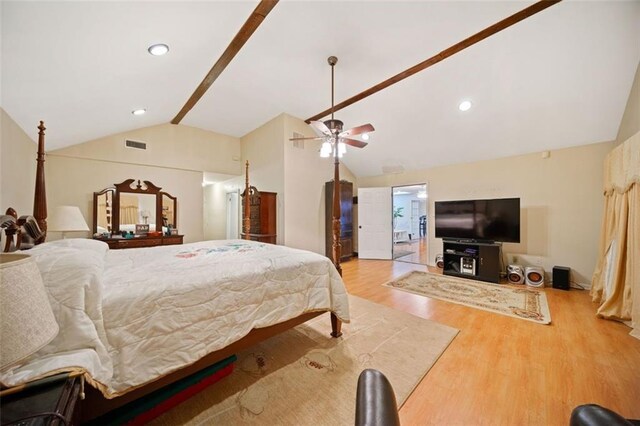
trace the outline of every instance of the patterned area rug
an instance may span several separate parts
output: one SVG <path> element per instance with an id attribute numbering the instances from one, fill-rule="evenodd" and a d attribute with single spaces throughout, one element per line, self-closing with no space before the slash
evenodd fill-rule
<path id="1" fill-rule="evenodd" d="M 534 290 L 524 286 L 514 287 L 503 285 L 486 283 L 478 281 L 418 271 L 413 271 L 383 285 L 420 295 L 434 298 L 467 306 L 527 320 L 542 324 L 549 324 L 551 320 L 548 304 L 544 291 Z"/>
<path id="2" fill-rule="evenodd" d="M 355 399 L 358 375 L 366 368 L 374 368 L 383 372 L 393 385 L 398 405 L 401 406 L 457 334 L 458 330 L 352 296 L 350 296 L 351 324 L 343 324 L 343 336 L 337 339 L 329 338 L 330 324 L 329 315 L 322 315 L 293 329 L 276 336 L 238 355 L 235 371 L 229 376 L 150 423 L 157 425 L 353 425 L 355 416 Z"/>

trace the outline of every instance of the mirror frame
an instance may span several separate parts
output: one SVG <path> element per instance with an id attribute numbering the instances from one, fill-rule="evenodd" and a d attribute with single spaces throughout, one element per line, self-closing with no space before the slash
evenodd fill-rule
<path id="1" fill-rule="evenodd" d="M 134 179 L 128 179 L 120 183 L 115 185 L 115 191 L 113 213 L 113 232 L 117 234 L 120 232 L 120 193 L 131 193 L 153 195 L 156 197 L 156 201 L 155 218 L 156 222 L 155 227 L 156 231 L 162 230 L 162 206 L 161 187 L 158 187 L 149 181 L 143 181 L 144 185 L 143 186 L 138 179 L 135 187 L 131 186 L 137 181 Z"/>
<path id="2" fill-rule="evenodd" d="M 92 234 L 97 234 L 98 218 L 98 198 L 103 195 L 106 195 L 108 199 L 108 193 L 111 193 L 112 206 L 110 206 L 112 210 L 111 219 L 111 228 L 113 233 L 115 219 L 113 215 L 113 212 L 115 200 L 115 191 L 116 191 L 114 187 L 109 187 L 97 192 L 93 192 L 93 215 L 92 230 Z"/>
<path id="3" fill-rule="evenodd" d="M 173 221 L 172 228 L 177 228 L 177 197 L 175 197 L 166 192 L 160 192 L 159 195 L 161 213 L 160 216 L 160 220 L 162 224 L 162 226 L 166 226 L 164 224 L 164 217 L 162 213 L 163 209 L 163 196 L 167 196 L 173 203 Z"/>

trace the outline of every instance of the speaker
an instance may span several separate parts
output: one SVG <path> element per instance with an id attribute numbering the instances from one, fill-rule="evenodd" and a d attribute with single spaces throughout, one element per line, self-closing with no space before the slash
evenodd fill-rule
<path id="1" fill-rule="evenodd" d="M 529 266 L 525 268 L 525 281 L 526 285 L 534 287 L 544 287 L 544 268 L 537 266 Z"/>
<path id="2" fill-rule="evenodd" d="M 525 280 L 525 276 L 523 266 L 519 265 L 512 264 L 507 266 L 507 279 L 510 284 L 524 284 Z"/>
<path id="3" fill-rule="evenodd" d="M 552 274 L 552 284 L 553 288 L 565 290 L 570 290 L 570 268 L 561 266 L 554 266 Z"/>
<path id="4" fill-rule="evenodd" d="M 435 259 L 436 265 L 438 268 L 443 269 L 444 267 L 444 263 L 443 256 L 442 254 L 438 254 Z"/>

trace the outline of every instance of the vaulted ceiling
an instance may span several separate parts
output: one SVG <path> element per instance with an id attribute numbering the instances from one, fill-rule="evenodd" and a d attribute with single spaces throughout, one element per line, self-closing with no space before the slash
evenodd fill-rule
<path id="1" fill-rule="evenodd" d="M 365 150 L 350 150 L 343 160 L 358 177 L 382 174 L 385 167 L 417 169 L 606 141 L 615 139 L 640 57 L 640 1 L 564 1 L 418 74 L 336 113 L 347 128 L 369 122 L 377 128 Z M 49 150 L 136 128 L 170 122 L 256 6 L 257 2 L 3 2 L 2 7 L 2 106 L 30 136 L 39 119 L 47 120 Z M 522 9 L 533 2 L 438 2 L 354 1 L 302 2 L 281 0 L 193 110 L 181 123 L 240 137 L 283 112 L 305 119 L 330 107 L 330 69 L 325 59 L 332 54 L 340 58 L 335 70 L 337 103 L 414 65 L 478 31 Z M 147 48 L 158 41 L 170 45 L 170 52 L 161 58 L 148 55 Z M 472 109 L 462 113 L 457 106 L 462 99 L 472 100 Z M 147 108 L 144 116 L 132 116 L 132 109 Z"/>

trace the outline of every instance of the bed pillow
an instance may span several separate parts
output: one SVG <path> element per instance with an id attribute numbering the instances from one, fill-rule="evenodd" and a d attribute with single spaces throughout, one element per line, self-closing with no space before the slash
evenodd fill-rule
<path id="1" fill-rule="evenodd" d="M 75 249 L 91 251 L 103 256 L 105 255 L 109 249 L 108 243 L 92 239 L 80 238 L 71 238 L 69 239 L 62 239 L 44 243 L 34 247 L 33 249 L 29 250 L 29 254 L 38 253 L 42 251 L 56 250 L 65 247 Z"/>

